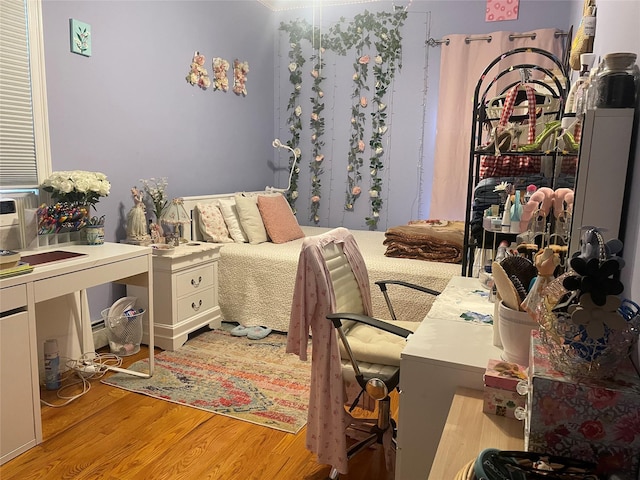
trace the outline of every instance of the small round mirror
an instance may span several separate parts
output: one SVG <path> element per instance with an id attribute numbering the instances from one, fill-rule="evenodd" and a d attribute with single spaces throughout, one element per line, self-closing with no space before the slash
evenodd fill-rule
<path id="1" fill-rule="evenodd" d="M 367 381 L 365 389 L 369 396 L 375 400 L 381 400 L 385 398 L 388 394 L 388 389 L 385 383 L 381 380 L 377 378 L 373 378 Z"/>

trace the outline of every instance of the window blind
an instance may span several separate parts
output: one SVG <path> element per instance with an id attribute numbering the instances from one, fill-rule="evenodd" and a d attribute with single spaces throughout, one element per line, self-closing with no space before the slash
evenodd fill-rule
<path id="1" fill-rule="evenodd" d="M 33 187 L 38 185 L 37 164 L 34 131 L 34 118 L 32 100 L 27 12 L 24 0 L 0 0 L 0 188 L 13 187 Z"/>

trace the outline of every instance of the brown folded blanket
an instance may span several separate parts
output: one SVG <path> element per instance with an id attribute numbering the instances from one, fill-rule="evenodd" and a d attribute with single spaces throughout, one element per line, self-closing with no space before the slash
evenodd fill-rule
<path id="1" fill-rule="evenodd" d="M 385 255 L 392 257 L 416 259 L 449 263 L 461 263 L 463 252 L 464 222 L 458 221 L 435 221 L 398 226 L 389 228 L 385 233 L 385 239 L 383 243 L 387 248 Z"/>

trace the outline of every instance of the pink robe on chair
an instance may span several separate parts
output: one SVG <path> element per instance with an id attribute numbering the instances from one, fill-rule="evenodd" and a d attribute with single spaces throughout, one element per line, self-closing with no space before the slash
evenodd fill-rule
<path id="1" fill-rule="evenodd" d="M 355 240 L 346 228 L 338 228 L 319 236 L 305 238 L 299 259 L 287 341 L 287 352 L 299 355 L 301 360 L 307 360 L 307 348 L 310 329 L 312 333 L 312 367 L 306 443 L 306 448 L 317 455 L 319 463 L 328 464 L 337 469 L 339 473 L 346 474 L 348 470 L 347 460 L 347 446 L 345 430 L 352 418 L 344 409 L 346 397 L 341 371 L 341 360 L 338 342 L 333 324 L 325 316 L 335 310 L 335 297 L 324 287 L 332 282 L 323 260 L 323 247 L 332 242 L 341 243 L 345 254 L 353 270 L 361 292 L 365 315 L 372 315 L 370 286 L 366 267 Z"/>

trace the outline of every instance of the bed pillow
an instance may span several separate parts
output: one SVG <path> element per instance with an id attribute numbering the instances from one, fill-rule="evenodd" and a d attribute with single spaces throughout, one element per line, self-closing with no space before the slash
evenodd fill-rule
<path id="1" fill-rule="evenodd" d="M 230 235 L 234 242 L 239 243 L 247 243 L 249 240 L 242 228 L 241 225 L 234 198 L 226 198 L 218 200 L 218 206 L 222 214 Z"/>
<path id="2" fill-rule="evenodd" d="M 277 196 L 258 196 L 257 203 L 259 211 L 267 233 L 272 242 L 278 244 L 287 242 L 304 237 L 304 234 L 299 225 L 286 199 L 283 195 L 278 194 Z"/>
<path id="3" fill-rule="evenodd" d="M 249 244 L 257 244 L 267 242 L 268 238 L 257 204 L 257 198 L 252 196 L 245 196 L 238 193 L 235 197 L 236 206 L 241 225 L 249 240 Z"/>
<path id="4" fill-rule="evenodd" d="M 200 231 L 207 242 L 224 243 L 232 243 L 233 239 L 229 235 L 229 231 L 226 225 L 223 217 L 217 205 L 214 203 L 202 204 L 204 203 L 196 203 L 196 209 L 198 213 L 198 221 Z"/>

